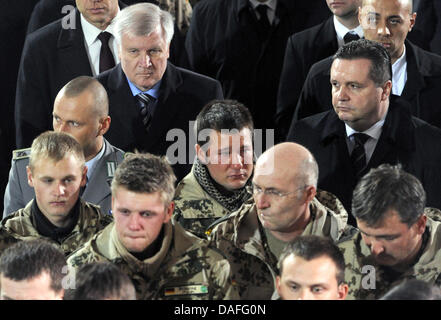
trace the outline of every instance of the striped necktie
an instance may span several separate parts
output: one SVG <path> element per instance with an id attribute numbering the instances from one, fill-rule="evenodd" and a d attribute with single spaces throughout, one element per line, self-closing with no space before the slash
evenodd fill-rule
<path id="1" fill-rule="evenodd" d="M 140 108 L 140 112 L 142 119 L 143 125 L 147 131 L 149 127 L 151 122 L 152 116 L 152 103 L 154 102 L 155 98 L 145 93 L 140 93 L 136 95 L 137 101 Z"/>
<path id="2" fill-rule="evenodd" d="M 364 145 L 369 138 L 370 138 L 369 135 L 362 133 L 355 133 L 351 135 L 354 139 L 355 143 L 355 146 L 350 156 L 357 179 L 361 177 L 364 172 L 366 165 L 367 165 L 366 160 L 366 155 Z"/>

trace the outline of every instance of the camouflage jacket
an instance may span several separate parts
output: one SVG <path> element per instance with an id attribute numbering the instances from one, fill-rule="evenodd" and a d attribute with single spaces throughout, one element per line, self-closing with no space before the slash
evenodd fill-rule
<path id="1" fill-rule="evenodd" d="M 192 7 L 189 0 L 160 0 L 158 4 L 162 10 L 168 11 L 174 18 L 176 24 L 179 30 L 182 34 L 186 34 L 190 24 L 192 13 Z"/>
<path id="2" fill-rule="evenodd" d="M 400 283 L 405 280 L 414 278 L 422 280 L 432 284 L 441 285 L 441 223 L 429 218 L 427 220 L 426 232 L 428 239 L 420 257 L 416 263 L 403 273 L 392 276 L 383 268 L 376 265 L 370 253 L 369 249 L 364 242 L 359 231 L 350 239 L 338 244 L 344 255 L 346 265 L 345 276 L 345 280 L 349 286 L 349 290 L 347 299 L 355 299 L 360 300 L 371 299 L 379 299 L 389 290 Z"/>
<path id="3" fill-rule="evenodd" d="M 154 256 L 143 261 L 139 260 L 129 253 L 119 241 L 114 224 L 111 224 L 89 242 L 68 258 L 68 264 L 75 268 L 87 263 L 98 261 L 109 261 L 115 264 L 133 280 L 138 299 L 190 299 L 194 300 L 221 299 L 239 299 L 237 288 L 233 285 L 229 263 L 220 253 L 208 247 L 206 241 L 198 238 L 185 231 L 178 225 L 167 223 L 164 228 L 164 239 L 159 252 Z"/>
<path id="4" fill-rule="evenodd" d="M 12 244 L 21 241 L 40 239 L 44 239 L 52 243 L 59 245 L 67 257 L 70 254 L 92 238 L 96 233 L 108 225 L 113 220 L 112 216 L 103 214 L 97 206 L 84 201 L 80 200 L 80 210 L 78 222 L 70 234 L 63 239 L 60 243 L 39 234 L 35 226 L 36 224 L 31 213 L 32 209 L 32 205 L 35 200 L 31 200 L 25 207 L 8 216 L 1 221 L 0 230 L 0 253 Z"/>
<path id="5" fill-rule="evenodd" d="M 174 220 L 178 222 L 188 231 L 202 238 L 206 238 L 206 229 L 217 220 L 231 213 L 228 209 L 223 206 L 206 192 L 197 181 L 192 168 L 192 170 L 179 184 L 176 191 L 174 201 L 175 205 L 174 216 Z"/>
<path id="6" fill-rule="evenodd" d="M 241 299 L 271 299 L 274 290 L 275 278 L 278 273 L 277 264 L 278 258 L 273 255 L 269 249 L 263 229 L 258 219 L 255 205 L 251 199 L 237 211 L 231 214 L 213 228 L 209 236 L 210 243 L 224 253 L 230 261 L 233 273 L 233 278 L 238 286 Z M 354 228 L 346 224 L 347 214 L 340 201 L 333 195 L 324 191 L 320 191 L 310 204 L 311 220 L 305 229 L 302 235 L 310 235 L 329 236 L 335 241 L 352 233 Z"/>

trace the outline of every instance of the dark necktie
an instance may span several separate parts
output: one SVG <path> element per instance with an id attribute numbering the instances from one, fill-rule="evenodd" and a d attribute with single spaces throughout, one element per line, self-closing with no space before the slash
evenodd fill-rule
<path id="1" fill-rule="evenodd" d="M 367 135 L 363 133 L 355 133 L 351 136 L 353 137 L 355 142 L 355 146 L 350 156 L 357 179 L 361 177 L 365 168 L 367 164 L 366 161 L 366 154 L 365 152 L 364 145 L 369 138 L 371 138 Z"/>
<path id="2" fill-rule="evenodd" d="M 101 42 L 100 58 L 99 65 L 99 73 L 101 73 L 115 66 L 115 61 L 109 46 L 109 40 L 112 35 L 108 32 L 103 32 L 98 35 L 98 38 Z"/>
<path id="3" fill-rule="evenodd" d="M 355 41 L 360 39 L 359 35 L 355 33 L 347 32 L 343 39 L 345 44 L 346 44 L 352 41 Z"/>
<path id="4" fill-rule="evenodd" d="M 259 5 L 256 7 L 256 11 L 259 13 L 260 17 L 259 20 L 258 20 L 263 29 L 269 29 L 271 25 L 270 24 L 267 13 L 268 6 L 266 5 Z"/>
<path id="5" fill-rule="evenodd" d="M 270 31 L 271 27 L 267 14 L 268 5 L 257 5 L 256 10 L 259 14 L 260 16 L 258 20 L 259 24 L 259 32 L 262 38 L 265 40 L 267 39 Z"/>
<path id="6" fill-rule="evenodd" d="M 152 116 L 152 112 L 151 107 L 152 109 L 152 103 L 154 102 L 155 98 L 145 93 L 140 93 L 136 95 L 137 101 L 140 108 L 140 112 L 142 119 L 143 124 L 146 130 L 149 128 Z"/>

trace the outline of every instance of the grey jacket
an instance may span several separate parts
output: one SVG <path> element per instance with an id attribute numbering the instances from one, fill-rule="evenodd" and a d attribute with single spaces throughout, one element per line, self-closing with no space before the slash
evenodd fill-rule
<path id="1" fill-rule="evenodd" d="M 124 155 L 123 151 L 113 146 L 104 139 L 105 152 L 103 156 L 98 162 L 91 177 L 90 178 L 82 195 L 82 199 L 86 201 L 100 206 L 103 213 L 109 213 L 111 208 L 111 197 L 110 184 L 115 170 L 118 164 L 122 162 Z M 29 149 L 14 150 L 11 168 L 9 175 L 9 180 L 5 191 L 4 200 L 4 205 L 3 218 L 18 210 L 25 207 L 27 203 L 35 197 L 34 189 L 28 185 L 27 178 L 26 167 L 29 163 L 30 147 Z"/>

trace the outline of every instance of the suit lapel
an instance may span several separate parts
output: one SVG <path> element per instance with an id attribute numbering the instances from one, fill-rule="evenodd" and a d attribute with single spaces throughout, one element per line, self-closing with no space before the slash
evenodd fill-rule
<path id="1" fill-rule="evenodd" d="M 59 56 L 62 57 L 63 61 L 66 61 L 65 68 L 69 70 L 71 74 L 76 74 L 87 75 L 92 76 L 93 75 L 88 56 L 85 47 L 83 31 L 81 25 L 81 21 L 79 12 L 76 8 L 76 29 L 67 29 L 61 28 L 58 39 L 57 46 L 59 52 Z"/>
<path id="2" fill-rule="evenodd" d="M 406 40 L 406 50 L 407 72 L 407 79 L 402 95 L 402 97 L 408 101 L 412 101 L 415 96 L 425 87 L 425 82 L 424 78 L 419 69 L 418 57 L 417 57 L 415 48 Z M 418 116 L 419 112 L 417 110 L 413 110 L 414 115 Z M 418 108 L 418 106 L 414 106 L 414 108 Z"/>
<path id="3" fill-rule="evenodd" d="M 338 49 L 338 46 L 337 37 L 333 20 L 333 19 L 332 15 L 328 20 L 325 21 L 322 31 L 321 30 L 319 34 L 321 38 L 317 39 L 320 45 L 316 48 L 320 50 L 322 47 L 324 51 L 325 50 L 320 56 L 333 56 Z"/>
<path id="4" fill-rule="evenodd" d="M 111 136 L 121 143 L 121 145 L 125 145 L 124 150 L 131 151 L 136 147 L 140 147 L 141 140 L 145 140 L 145 131 L 140 116 L 139 107 L 138 107 L 130 89 L 127 79 L 121 67 L 121 64 L 119 64 L 111 70 L 107 80 L 107 84 L 109 99 L 111 101 L 109 113 L 112 119 L 111 127 L 108 133 L 109 139 Z M 120 135 L 122 135 L 126 141 L 120 141 L 121 139 Z M 128 142 L 129 146 L 124 144 Z"/>
<path id="5" fill-rule="evenodd" d="M 411 121 L 411 114 L 406 105 L 401 105 L 398 97 L 392 96 L 389 108 L 381 134 L 373 154 L 368 164 L 367 168 L 375 168 L 384 163 L 396 164 L 397 162 L 408 163 L 405 159 L 411 154 L 415 148 L 414 132 Z"/>
<path id="6" fill-rule="evenodd" d="M 332 156 L 336 159 L 331 159 L 329 163 L 336 163 L 340 167 L 347 169 L 343 171 L 345 174 L 349 173 L 348 177 L 344 177 L 346 181 L 349 177 L 354 175 L 347 145 L 346 140 L 346 131 L 345 127 L 344 122 L 339 119 L 336 113 L 330 109 L 328 121 L 325 122 L 325 125 L 322 131 L 321 140 L 322 144 L 326 145 L 329 144 L 335 144 L 337 149 L 337 153 Z"/>

